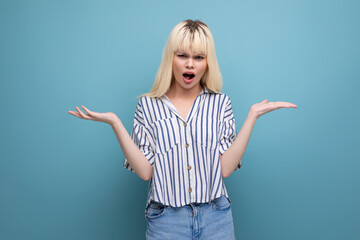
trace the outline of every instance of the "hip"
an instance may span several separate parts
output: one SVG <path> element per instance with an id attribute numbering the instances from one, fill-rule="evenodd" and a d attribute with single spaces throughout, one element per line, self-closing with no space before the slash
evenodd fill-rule
<path id="1" fill-rule="evenodd" d="M 235 239 L 232 213 L 230 200 L 223 195 L 207 203 L 193 203 L 180 207 L 176 207 L 166 206 L 158 202 L 151 201 L 145 211 L 145 215 L 147 224 L 147 230 L 146 235 L 147 239 L 228 239 Z"/>

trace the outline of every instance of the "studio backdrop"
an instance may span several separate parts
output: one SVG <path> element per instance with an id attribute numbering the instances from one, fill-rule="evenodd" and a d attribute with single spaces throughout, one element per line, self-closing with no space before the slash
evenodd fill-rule
<path id="1" fill-rule="evenodd" d="M 187 19 L 200 19 L 208 25 L 214 36 L 217 55 L 223 79 L 223 92 L 230 96 L 238 133 L 252 105 L 266 99 L 270 101 L 288 101 L 297 105 L 298 109 L 280 109 L 260 117 L 256 123 L 242 161 L 242 167 L 224 180 L 231 202 L 237 239 L 254 240 L 317 240 L 360 239 L 359 219 L 360 213 L 360 144 L 360 115 L 358 108 L 360 84 L 360 2 L 355 0 L 322 0 L 188 1 L 109 1 L 2 0 L 0 4 L 0 105 L 1 109 L 0 180 L 0 239 L 9 240 L 86 240 L 145 239 L 146 222 L 144 214 L 148 183 L 123 167 L 124 156 L 112 128 L 104 123 L 78 119 L 67 112 L 83 105 L 95 112 L 115 112 L 130 133 L 138 96 L 150 90 L 160 63 L 163 48 L 172 28 L 181 21 Z"/>

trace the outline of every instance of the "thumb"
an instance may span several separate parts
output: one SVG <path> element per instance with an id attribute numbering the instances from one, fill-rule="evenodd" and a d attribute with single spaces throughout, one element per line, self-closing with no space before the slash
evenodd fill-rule
<path id="1" fill-rule="evenodd" d="M 268 102 L 268 100 L 266 99 L 261 102 L 263 104 Z"/>

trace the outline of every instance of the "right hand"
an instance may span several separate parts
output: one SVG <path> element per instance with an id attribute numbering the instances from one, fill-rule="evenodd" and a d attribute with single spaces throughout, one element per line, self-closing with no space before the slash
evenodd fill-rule
<path id="1" fill-rule="evenodd" d="M 111 112 L 104 113 L 100 113 L 92 111 L 83 106 L 81 106 L 87 114 L 84 113 L 77 107 L 74 108 L 78 111 L 77 112 L 73 111 L 68 111 L 68 113 L 73 115 L 79 118 L 83 119 L 96 121 L 108 123 L 108 124 L 113 125 L 118 118 L 117 115 Z"/>

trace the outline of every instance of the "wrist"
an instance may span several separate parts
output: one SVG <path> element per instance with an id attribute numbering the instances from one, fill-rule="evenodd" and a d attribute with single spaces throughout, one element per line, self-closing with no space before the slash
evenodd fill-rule
<path id="1" fill-rule="evenodd" d="M 257 114 L 250 110 L 247 117 L 248 119 L 254 122 L 256 122 L 256 121 L 258 118 Z"/>
<path id="2" fill-rule="evenodd" d="M 122 124 L 120 119 L 116 116 L 110 121 L 109 125 L 110 125 L 114 128 L 121 125 Z"/>

